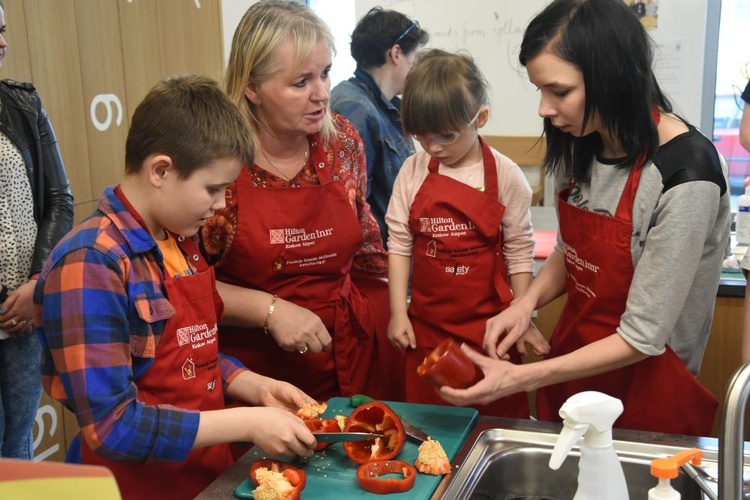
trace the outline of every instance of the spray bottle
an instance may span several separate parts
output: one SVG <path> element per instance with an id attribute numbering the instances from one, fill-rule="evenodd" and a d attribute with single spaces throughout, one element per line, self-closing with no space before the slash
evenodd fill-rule
<path id="1" fill-rule="evenodd" d="M 578 488 L 573 500 L 628 500 L 629 496 L 622 467 L 613 446 L 612 435 L 612 425 L 624 409 L 620 400 L 599 392 L 587 391 L 572 395 L 559 410 L 564 426 L 551 455 L 549 467 L 554 470 L 558 469 L 573 447 L 584 436 L 580 449 Z"/>

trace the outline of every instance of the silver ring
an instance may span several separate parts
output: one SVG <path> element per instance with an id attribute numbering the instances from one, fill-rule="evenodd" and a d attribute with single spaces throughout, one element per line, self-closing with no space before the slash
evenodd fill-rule
<path id="1" fill-rule="evenodd" d="M 11 318 L 11 320 L 10 320 L 12 325 L 15 326 L 17 325 L 17 322 L 15 318 Z"/>
<path id="2" fill-rule="evenodd" d="M 306 344 L 304 348 L 304 349 L 297 351 L 301 354 L 305 354 L 308 350 L 308 346 Z"/>

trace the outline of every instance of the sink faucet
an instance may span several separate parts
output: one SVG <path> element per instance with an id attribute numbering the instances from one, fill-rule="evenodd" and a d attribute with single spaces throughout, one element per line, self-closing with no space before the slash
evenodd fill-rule
<path id="1" fill-rule="evenodd" d="M 744 424 L 746 407 L 750 393 L 750 362 L 746 362 L 736 371 L 729 384 L 723 408 L 722 420 L 722 429 L 719 439 L 719 499 L 743 499 L 744 443 Z"/>

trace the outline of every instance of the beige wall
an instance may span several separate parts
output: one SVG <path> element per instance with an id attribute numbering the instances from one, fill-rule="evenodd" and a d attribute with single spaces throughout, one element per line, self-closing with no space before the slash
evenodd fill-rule
<path id="1" fill-rule="evenodd" d="M 223 67 L 221 16 L 219 0 L 4 0 L 8 48 L 0 77 L 35 83 L 55 130 L 75 198 L 75 215 L 78 222 L 91 212 L 104 188 L 119 181 L 124 165 L 124 146 L 130 118 L 136 106 L 151 87 L 161 78 L 182 73 L 201 73 L 220 80 Z M 62 460 L 68 443 L 77 430 L 73 416 L 45 395 L 37 415 L 35 430 L 35 453 L 39 459 Z"/>

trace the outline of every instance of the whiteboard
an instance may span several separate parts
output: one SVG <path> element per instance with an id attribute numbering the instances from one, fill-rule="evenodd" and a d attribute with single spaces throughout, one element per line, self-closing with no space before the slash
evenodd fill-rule
<path id="1" fill-rule="evenodd" d="M 525 69 L 518 62 L 518 55 L 524 31 L 528 23 L 549 2 L 544 0 L 405 0 L 355 0 L 355 15 L 358 20 L 373 6 L 396 10 L 420 22 L 421 27 L 430 34 L 429 46 L 454 52 L 463 49 L 470 52 L 490 84 L 491 120 L 481 133 L 491 135 L 533 136 L 542 134 L 542 121 L 537 114 L 538 96 L 535 87 L 528 82 Z M 713 108 L 703 110 L 708 102 L 713 103 L 714 80 L 704 76 L 705 61 L 715 59 L 717 41 L 707 44 L 707 12 L 710 7 L 718 12 L 721 3 L 717 0 L 658 0 L 658 26 L 648 32 L 656 43 L 654 70 L 660 83 L 680 114 L 707 134 L 712 132 L 703 128 L 705 123 L 710 125 Z M 710 93 L 711 100 L 703 99 Z"/>

